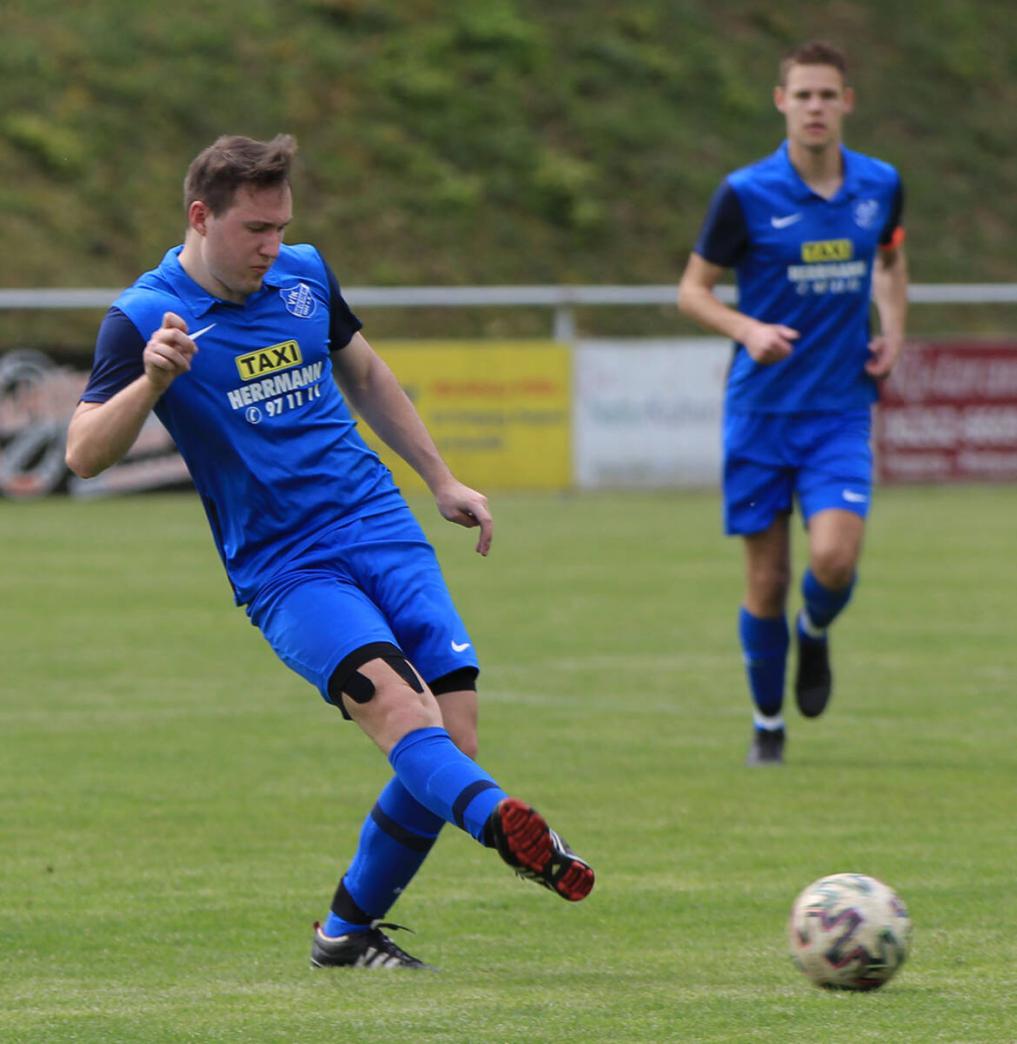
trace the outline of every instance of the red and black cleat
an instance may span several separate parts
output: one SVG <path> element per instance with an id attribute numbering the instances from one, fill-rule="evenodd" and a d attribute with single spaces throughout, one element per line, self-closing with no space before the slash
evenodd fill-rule
<path id="1" fill-rule="evenodd" d="M 502 800 L 494 810 L 488 823 L 488 835 L 504 861 L 522 877 L 542 885 L 569 901 L 581 901 L 591 892 L 595 881 L 593 868 L 572 850 L 564 839 L 550 828 L 540 813 L 519 799 L 509 797 Z"/>

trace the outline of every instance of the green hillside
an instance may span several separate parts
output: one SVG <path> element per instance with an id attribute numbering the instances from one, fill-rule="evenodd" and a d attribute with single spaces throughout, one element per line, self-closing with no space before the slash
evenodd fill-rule
<path id="1" fill-rule="evenodd" d="M 543 3 L 532 0 L 221 0 L 217 2 L 140 0 L 4 0 L 0 14 L 0 204 L 5 218 L 0 287 L 120 286 L 154 263 L 181 235 L 180 181 L 189 158 L 222 131 L 268 136 L 284 129 L 297 134 L 303 148 L 293 238 L 320 244 L 343 281 L 350 284 L 659 283 L 676 279 L 714 185 L 725 171 L 772 149 L 782 130 L 769 96 L 778 54 L 803 37 L 820 34 L 848 48 L 860 101 L 849 129 L 849 144 L 897 163 L 907 180 L 913 274 L 918 281 L 1016 281 L 1017 166 L 1011 162 L 1017 101 L 1017 40 L 1011 3 L 891 0 L 773 5 L 772 0 L 640 0 Z M 0 315 L 0 343 L 88 338 L 96 316 Z M 450 315 L 416 317 L 424 332 L 448 327 Z M 509 333 L 512 317 L 476 320 Z"/>

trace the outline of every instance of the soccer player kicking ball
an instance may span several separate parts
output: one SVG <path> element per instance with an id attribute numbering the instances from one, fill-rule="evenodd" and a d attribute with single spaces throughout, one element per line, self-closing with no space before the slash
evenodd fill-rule
<path id="1" fill-rule="evenodd" d="M 782 61 L 774 102 L 785 118 L 787 139 L 773 154 L 729 175 L 718 189 L 680 283 L 677 303 L 684 314 L 736 341 L 725 397 L 723 482 L 726 532 L 744 537 L 746 583 L 738 628 L 755 709 L 749 764 L 781 763 L 786 729 L 782 713 L 786 658 L 790 640 L 785 610 L 791 580 L 789 514 L 796 499 L 808 531 L 809 565 L 800 584 L 804 603 L 794 628 L 798 654 L 795 692 L 800 713 L 809 718 L 822 714 L 832 693 L 827 629 L 847 604 L 854 588 L 871 490 L 870 421 L 878 381 L 889 375 L 903 343 L 907 305 L 907 270 L 903 247 L 901 180 L 895 168 L 842 146 L 842 121 L 854 106 L 843 54 L 827 44 L 812 41 L 795 49 Z M 725 306 L 713 291 L 725 268 L 737 270 L 738 310 Z M 870 338 L 870 298 L 874 298 L 882 333 Z"/>
<path id="2" fill-rule="evenodd" d="M 269 142 L 223 136 L 194 159 L 185 179 L 186 239 L 118 297 L 99 328 L 93 370 L 68 430 L 67 463 L 81 477 L 95 476 L 126 454 L 152 410 L 168 429 L 189 467 L 236 598 L 282 660 L 318 688 L 324 699 L 361 727 L 387 757 L 395 773 L 364 822 L 356 855 L 340 881 L 324 925 L 316 925 L 310 961 L 316 966 L 425 967 L 384 934 L 380 920 L 411 881 L 447 821 L 498 853 L 515 871 L 575 902 L 592 890 L 595 873 L 527 803 L 510 796 L 473 760 L 477 745 L 477 658 L 445 585 L 435 554 L 383 464 L 358 435 L 347 401 L 425 480 L 446 520 L 479 530 L 478 553 L 489 553 L 494 527 L 485 496 L 455 480 L 398 381 L 362 335 L 330 268 L 313 246 L 282 244 L 293 211 L 289 174 L 296 143 L 282 134 Z"/>

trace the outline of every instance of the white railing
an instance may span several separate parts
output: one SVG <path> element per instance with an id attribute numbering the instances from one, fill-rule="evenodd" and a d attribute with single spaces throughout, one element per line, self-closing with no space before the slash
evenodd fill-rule
<path id="1" fill-rule="evenodd" d="M 594 306 L 669 306 L 675 303 L 676 286 L 672 284 L 652 285 L 465 286 L 380 287 L 345 287 L 344 294 L 354 309 L 381 308 L 542 307 L 551 309 L 553 314 L 553 338 L 562 342 L 573 342 L 576 337 L 575 308 Z M 105 309 L 121 291 L 112 289 L 0 289 L 0 310 Z M 909 289 L 909 300 L 914 303 L 944 305 L 1017 304 L 1017 284 L 1001 283 L 977 284 L 912 284 Z M 735 288 L 724 285 L 717 288 L 718 297 L 727 302 L 735 301 Z"/>

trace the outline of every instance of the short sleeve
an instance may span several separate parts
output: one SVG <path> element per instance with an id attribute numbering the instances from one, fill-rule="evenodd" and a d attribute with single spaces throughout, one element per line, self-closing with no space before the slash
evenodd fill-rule
<path id="1" fill-rule="evenodd" d="M 904 197 L 904 190 L 902 181 L 898 178 L 894 194 L 891 203 L 890 214 L 881 234 L 879 241 L 882 246 L 891 246 L 904 237 L 901 231 L 903 227 Z"/>
<path id="2" fill-rule="evenodd" d="M 97 337 L 91 374 L 81 398 L 83 402 L 104 403 L 144 373 L 143 353 L 146 342 L 127 315 L 115 307 L 111 307 L 102 321 Z"/>
<path id="3" fill-rule="evenodd" d="M 329 265 L 323 261 L 328 280 L 330 293 L 330 321 L 329 326 L 330 350 L 335 351 L 344 348 L 364 325 L 352 311 L 343 296 L 337 278 Z"/>
<path id="4" fill-rule="evenodd" d="M 715 192 L 693 251 L 712 264 L 732 269 L 740 262 L 750 245 L 748 226 L 741 203 L 729 181 L 725 180 Z"/>

